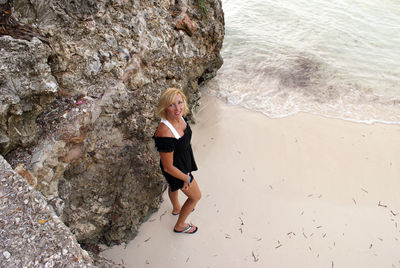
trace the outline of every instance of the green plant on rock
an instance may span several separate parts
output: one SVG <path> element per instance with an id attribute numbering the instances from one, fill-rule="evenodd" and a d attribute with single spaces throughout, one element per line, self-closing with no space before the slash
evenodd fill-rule
<path id="1" fill-rule="evenodd" d="M 205 19 L 207 18 L 207 9 L 206 0 L 196 0 L 197 2 L 199 12 L 202 18 Z"/>

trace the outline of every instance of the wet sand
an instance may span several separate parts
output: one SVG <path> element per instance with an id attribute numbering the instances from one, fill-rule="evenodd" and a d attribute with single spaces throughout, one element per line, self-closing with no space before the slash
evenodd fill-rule
<path id="1" fill-rule="evenodd" d="M 270 119 L 261 114 L 225 104 L 213 97 L 203 96 L 196 124 L 192 125 L 193 133 L 192 143 L 199 170 L 195 174 L 203 195 L 194 213 L 187 219 L 200 227 L 195 235 L 177 234 L 172 232 L 176 217 L 171 214 L 171 207 L 166 192 L 160 208 L 140 229 L 137 237 L 128 244 L 105 250 L 103 255 L 129 267 L 330 267 L 400 267 L 400 126 L 380 124 L 368 125 L 304 114 L 300 114 L 280 119 Z M 184 201 L 184 194 L 179 197 Z"/>

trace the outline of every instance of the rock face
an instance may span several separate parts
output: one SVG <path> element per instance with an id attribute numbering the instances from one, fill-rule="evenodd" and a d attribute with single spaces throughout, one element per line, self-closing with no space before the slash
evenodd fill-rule
<path id="1" fill-rule="evenodd" d="M 9 164 L 0 155 L 0 167 L 1 171 L 0 182 L 2 187 L 0 187 L 0 210 L 0 259 L 1 267 L 95 267 L 94 262 L 86 251 L 82 250 L 80 246 L 71 232 L 60 220 L 55 214 L 53 209 L 47 203 L 41 193 L 33 189 L 28 184 L 23 178 L 14 172 Z M 114 267 L 111 264 L 104 267 Z"/>
<path id="2" fill-rule="evenodd" d="M 224 33 L 223 13 L 220 0 L 205 0 L 206 16 L 200 14 L 195 0 L 169 0 L 147 1 L 117 0 L 46 0 L 29 1 L 25 0 L 2 1 L 0 8 L 0 151 L 19 173 L 35 188 L 41 191 L 60 217 L 82 243 L 95 243 L 101 241 L 111 244 L 129 240 L 134 236 L 140 223 L 153 211 L 157 209 L 165 184 L 159 170 L 159 159 L 151 139 L 158 121 L 154 114 L 154 109 L 162 90 L 171 86 L 183 88 L 188 97 L 190 109 L 194 114 L 200 97 L 197 86 L 213 77 L 222 63 L 220 54 Z"/>

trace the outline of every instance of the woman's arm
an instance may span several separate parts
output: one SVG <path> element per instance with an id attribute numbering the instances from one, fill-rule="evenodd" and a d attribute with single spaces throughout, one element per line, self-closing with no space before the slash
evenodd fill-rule
<path id="1" fill-rule="evenodd" d="M 163 168 L 165 172 L 176 178 L 183 180 L 183 181 L 188 183 L 190 180 L 190 179 L 189 175 L 182 172 L 177 168 L 173 165 L 173 152 L 169 152 L 165 153 L 163 152 L 159 152 Z"/>

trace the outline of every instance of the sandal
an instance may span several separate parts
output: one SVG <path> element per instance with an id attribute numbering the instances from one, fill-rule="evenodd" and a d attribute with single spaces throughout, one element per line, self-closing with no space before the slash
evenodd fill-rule
<path id="1" fill-rule="evenodd" d="M 199 227 L 189 224 L 189 226 L 185 229 L 181 231 L 177 231 L 174 227 L 174 232 L 176 233 L 180 233 L 193 234 L 197 232 L 198 228 Z M 195 230 L 192 230 L 193 229 Z"/>

